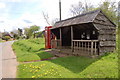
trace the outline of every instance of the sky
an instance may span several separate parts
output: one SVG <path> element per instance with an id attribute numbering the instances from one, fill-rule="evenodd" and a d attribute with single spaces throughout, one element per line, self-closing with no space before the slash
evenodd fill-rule
<path id="1" fill-rule="evenodd" d="M 46 22 L 43 16 L 43 12 L 49 16 L 49 21 L 51 21 L 55 19 L 55 18 L 59 18 L 59 0 L 0 0 L 0 32 L 9 31 L 11 31 L 19 28 L 24 29 L 26 27 L 30 27 L 31 25 L 35 25 L 40 26 L 41 30 L 44 30 L 45 26 L 49 26 Z M 96 6 L 105 0 L 61 0 L 62 12 L 62 20 L 71 17 L 70 12 L 70 8 L 72 4 L 76 4 L 80 1 L 84 3 L 86 1 L 87 3 L 91 3 L 92 5 Z M 113 1 L 117 2 L 120 0 L 110 0 Z"/>

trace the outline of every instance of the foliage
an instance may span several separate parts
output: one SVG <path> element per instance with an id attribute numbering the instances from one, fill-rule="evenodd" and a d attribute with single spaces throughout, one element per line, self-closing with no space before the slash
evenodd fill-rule
<path id="1" fill-rule="evenodd" d="M 118 22 L 117 15 L 117 8 L 115 2 L 111 2 L 108 0 L 104 1 L 104 2 L 100 4 L 98 8 L 100 8 L 107 16 L 110 20 L 112 20 L 117 26 L 117 20 Z"/>
<path id="2" fill-rule="evenodd" d="M 44 39 L 43 38 L 39 38 L 37 39 L 31 39 L 25 40 L 21 40 L 14 42 L 12 46 L 14 51 L 15 51 L 17 58 L 17 60 L 21 62 L 28 61 L 39 60 L 49 58 L 53 56 L 49 53 L 42 51 L 43 49 L 44 51 Z"/>
<path id="3" fill-rule="evenodd" d="M 22 29 L 18 28 L 18 35 L 21 36 L 22 36 Z"/>
<path id="4" fill-rule="evenodd" d="M 35 35 L 38 39 L 38 37 L 43 37 L 43 31 L 38 31 L 40 32 L 36 32 Z"/>
<path id="5" fill-rule="evenodd" d="M 118 53 L 107 53 L 107 54 L 101 57 L 93 59 L 91 58 L 76 56 L 63 57 L 51 60 L 42 61 L 38 62 L 26 63 L 22 63 L 18 66 L 17 77 L 20 78 L 118 78 Z M 21 61 L 27 61 L 32 60 L 34 59 L 35 61 L 36 55 L 33 54 L 36 54 L 40 56 L 36 58 L 40 58 L 45 59 L 50 57 L 46 57 L 47 54 L 47 56 L 51 55 L 43 51 L 41 51 L 42 50 L 43 50 L 44 41 L 41 37 L 40 39 L 36 39 L 22 40 L 18 42 L 15 42 L 14 45 L 16 44 L 18 45 L 17 47 L 19 48 L 16 48 L 22 52 L 18 54 L 17 53 L 17 58 L 22 58 Z M 27 48 L 30 47 L 30 42 L 32 46 L 35 46 L 33 45 L 38 44 L 40 47 L 41 50 L 40 51 L 34 52 L 39 49 L 31 49 L 30 51 L 27 51 Z M 20 43 L 25 43 L 24 45 L 26 45 L 27 46 L 23 47 L 23 44 L 19 44 Z M 19 55 L 23 55 L 22 57 Z M 13 48 L 16 47 L 15 45 Z M 19 46 L 21 45 L 21 47 Z M 33 48 L 35 47 L 31 47 Z M 31 50 L 35 50 L 33 51 Z M 35 53 L 32 53 L 33 52 Z"/>
<path id="6" fill-rule="evenodd" d="M 118 17 L 117 12 L 117 8 L 115 2 L 111 2 L 108 0 L 106 0 L 102 3 L 98 5 L 100 6 L 96 7 L 92 5 L 87 3 L 85 4 L 84 4 L 81 2 L 80 2 L 77 4 L 72 5 L 70 9 L 72 15 L 74 16 L 79 15 L 86 12 L 98 9 L 101 9 L 107 16 L 107 17 L 117 25 L 118 25 L 118 22 L 117 15 Z"/>
<path id="7" fill-rule="evenodd" d="M 39 31 L 40 27 L 35 25 L 34 25 L 30 27 L 30 32 L 33 33 L 35 39 L 35 32 L 38 31 Z"/>
<path id="8" fill-rule="evenodd" d="M 23 33 L 25 34 L 27 39 L 30 39 L 28 38 L 32 37 L 33 34 L 35 39 L 35 35 L 36 31 L 39 31 L 40 27 L 35 25 L 32 26 L 29 27 L 31 28 L 24 28 L 25 32 Z"/>
<path id="9" fill-rule="evenodd" d="M 12 37 L 8 36 L 3 36 L 3 38 L 2 39 L 7 41 Z"/>
<path id="10" fill-rule="evenodd" d="M 2 38 L 1 40 L 0 38 L 0 42 L 3 42 Z"/>

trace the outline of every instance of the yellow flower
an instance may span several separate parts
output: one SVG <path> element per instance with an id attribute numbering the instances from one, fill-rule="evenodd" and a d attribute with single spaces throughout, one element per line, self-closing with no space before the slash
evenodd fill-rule
<path id="1" fill-rule="evenodd" d="M 61 74 L 60 75 L 61 77 Z"/>
<path id="2" fill-rule="evenodd" d="M 47 64 L 42 64 L 45 65 Z"/>
<path id="3" fill-rule="evenodd" d="M 35 76 L 32 76 L 32 78 L 35 78 Z"/>

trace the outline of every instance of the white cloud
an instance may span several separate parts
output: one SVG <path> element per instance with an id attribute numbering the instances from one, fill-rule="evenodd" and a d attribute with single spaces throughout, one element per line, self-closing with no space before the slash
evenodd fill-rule
<path id="1" fill-rule="evenodd" d="M 0 3 L 0 8 L 5 8 L 6 6 L 6 4 L 1 2 Z"/>
<path id="2" fill-rule="evenodd" d="M 0 8 L 4 8 L 6 9 L 5 13 L 6 12 L 5 14 L 1 15 L 2 17 L 0 17 L 0 20 L 1 22 L 4 21 L 4 23 L 0 23 L 0 31 L 4 31 L 5 28 L 7 30 L 5 31 L 10 31 L 14 29 L 17 29 L 18 27 L 21 28 L 28 27 L 32 25 L 36 25 L 41 26 L 42 31 L 46 25 L 47 27 L 47 23 L 46 23 L 42 14 L 42 12 L 43 10 L 46 14 L 47 12 L 50 19 L 51 20 L 55 18 L 59 18 L 59 0 L 0 0 Z M 33 10 L 34 11 L 33 14 L 31 10 L 34 9 L 32 8 L 33 9 L 28 10 L 26 11 L 28 12 L 23 12 L 22 15 L 20 13 L 19 18 L 17 18 L 13 20 L 14 19 L 9 17 L 12 16 L 8 13 L 9 9 L 7 12 L 6 3 L 5 5 L 4 2 L 34 2 L 39 3 L 35 5 L 37 6 L 33 6 L 35 9 L 35 11 Z M 80 1 L 84 2 L 86 1 L 84 0 L 61 0 L 62 4 L 62 19 L 65 19 L 70 17 L 71 16 L 70 14 L 70 10 L 69 10 L 72 4 L 76 4 Z M 89 2 L 87 3 L 90 3 L 94 5 L 96 5 L 105 0 L 85 0 L 87 1 Z M 28 23 L 23 20 L 27 20 L 31 22 L 33 23 Z M 16 16 L 19 14 L 15 15 Z M 115 0 L 117 1 L 119 0 Z"/>
<path id="3" fill-rule="evenodd" d="M 33 14 L 27 12 L 23 14 L 18 20 L 22 21 L 27 20 L 31 21 L 33 23 L 25 23 L 28 24 L 33 25 L 37 25 L 42 27 L 42 31 L 44 29 L 45 25 L 47 25 L 45 22 L 43 17 L 41 13 Z"/>
<path id="4" fill-rule="evenodd" d="M 40 0 L 0 0 L 2 2 L 33 2 L 38 1 Z"/>

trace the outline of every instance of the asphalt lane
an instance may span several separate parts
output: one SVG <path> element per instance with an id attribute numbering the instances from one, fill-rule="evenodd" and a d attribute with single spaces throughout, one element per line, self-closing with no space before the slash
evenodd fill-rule
<path id="1" fill-rule="evenodd" d="M 6 42 L 0 43 L 0 56 L 2 56 L 2 59 L 1 57 L 2 60 L 0 60 L 1 65 L 0 63 L 1 66 L 0 69 L 1 67 L 3 68 L 1 69 L 0 70 L 1 73 L 0 74 L 1 75 L 2 74 L 2 78 L 16 78 L 16 74 L 18 62 L 17 63 L 16 57 L 12 49 L 12 47 L 11 47 L 14 41 L 10 41 Z"/>

